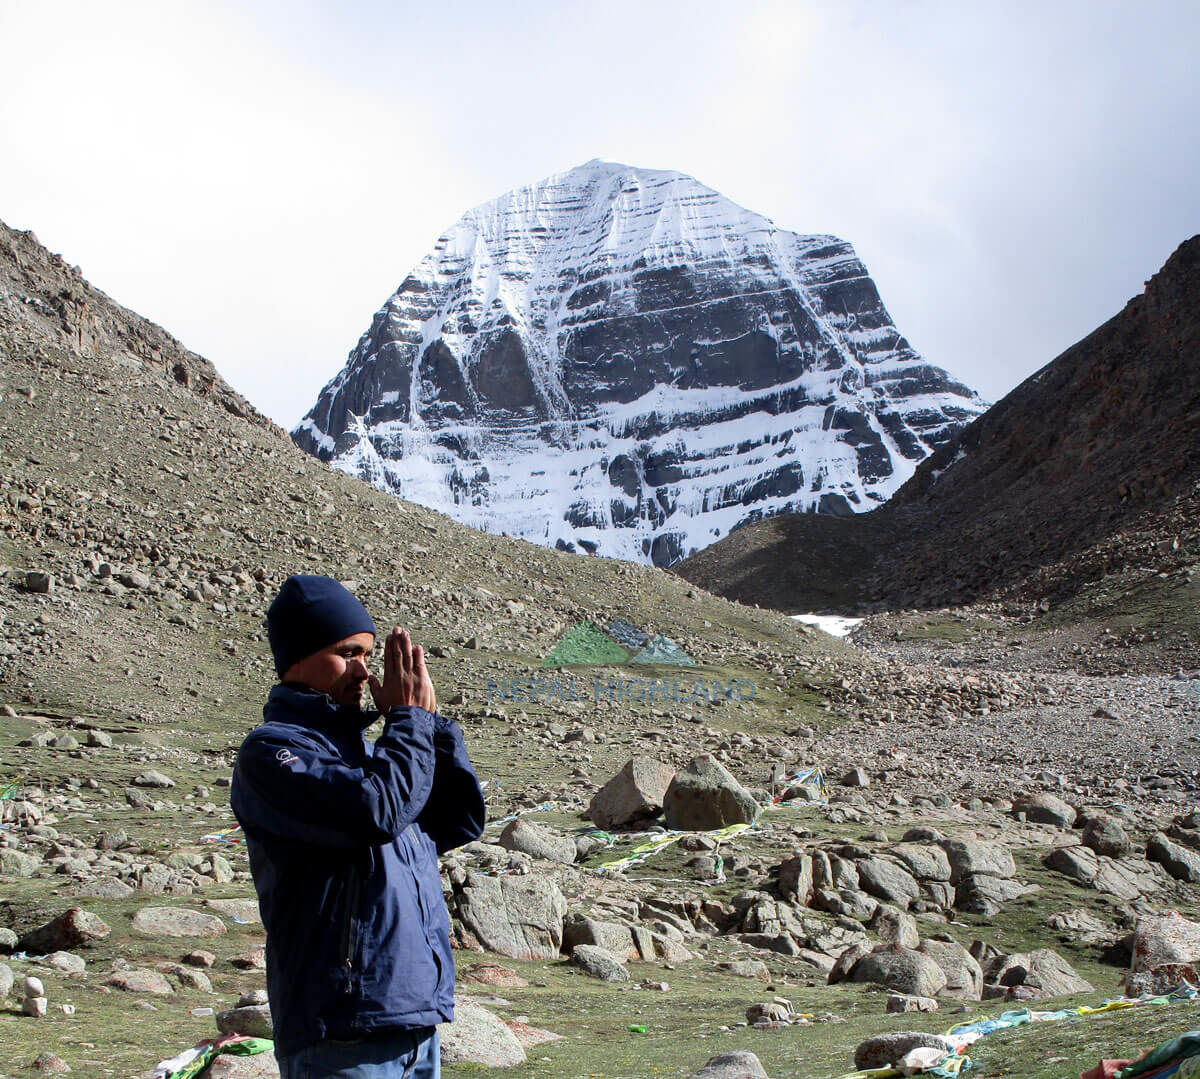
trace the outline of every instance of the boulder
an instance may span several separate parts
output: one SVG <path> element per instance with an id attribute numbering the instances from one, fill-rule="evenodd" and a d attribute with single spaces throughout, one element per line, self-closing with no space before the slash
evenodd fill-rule
<path id="1" fill-rule="evenodd" d="M 886 942 L 899 944 L 907 948 L 917 948 L 920 942 L 916 921 L 911 915 L 889 904 L 880 903 L 866 927 Z"/>
<path id="2" fill-rule="evenodd" d="M 587 810 L 587 816 L 601 829 L 620 828 L 636 820 L 657 816 L 662 812 L 664 798 L 675 773 L 673 769 L 650 757 L 638 756 L 633 758 L 594 795 Z"/>
<path id="3" fill-rule="evenodd" d="M 1042 859 L 1044 865 L 1098 891 L 1129 901 L 1136 899 L 1145 891 L 1157 889 L 1158 884 L 1149 873 L 1139 871 L 1134 867 L 1135 859 L 1116 860 L 1099 855 L 1089 848 L 1079 845 L 1053 849 Z"/>
<path id="4" fill-rule="evenodd" d="M 976 874 L 982 874 L 1002 878 L 1012 878 L 1016 872 L 1016 866 L 1011 854 L 1007 849 L 995 843 L 979 840 L 945 840 L 940 844 L 947 856 L 951 871 L 950 878 L 951 883 L 957 884 L 966 877 Z"/>
<path id="5" fill-rule="evenodd" d="M 947 882 L 951 881 L 951 866 L 946 852 L 935 844 L 901 843 L 890 848 L 889 853 L 903 862 L 915 878 L 922 881 L 932 881 Z"/>
<path id="6" fill-rule="evenodd" d="M 461 943 L 520 959 L 554 959 L 560 954 L 566 902 L 555 881 L 535 875 L 494 877 L 469 869 L 462 884 L 456 885 L 451 910 L 462 926 Z"/>
<path id="7" fill-rule="evenodd" d="M 219 1054 L 203 1075 L 208 1079 L 278 1079 L 280 1072 L 273 1050 L 252 1055 L 242 1056 L 226 1053 Z"/>
<path id="8" fill-rule="evenodd" d="M 987 963 L 986 980 L 1009 988 L 1022 987 L 1027 991 L 1020 995 L 1020 999 L 1041 999 L 1093 991 L 1093 986 L 1074 971 L 1066 960 L 1050 949 L 1037 949 L 1028 953 L 1013 953 L 999 956 Z"/>
<path id="9" fill-rule="evenodd" d="M 1177 912 L 1171 911 L 1160 915 L 1144 916 L 1138 919 L 1135 926 L 1131 948 L 1131 972 L 1149 971 L 1163 964 L 1176 963 L 1200 963 L 1200 924 L 1185 918 Z"/>
<path id="10" fill-rule="evenodd" d="M 509 850 L 515 850 L 535 858 L 566 864 L 574 864 L 577 854 L 575 842 L 572 838 L 560 835 L 545 827 L 523 819 L 518 819 L 507 823 L 499 838 L 499 844 Z"/>
<path id="11" fill-rule="evenodd" d="M 562 951 L 568 954 L 581 945 L 598 946 L 626 959 L 634 959 L 638 957 L 631 930 L 628 926 L 617 923 L 595 920 L 581 914 L 572 914 L 565 919 L 563 928 Z"/>
<path id="12" fill-rule="evenodd" d="M 1133 844 L 1119 820 L 1113 817 L 1101 814 L 1091 818 L 1082 831 L 1081 843 L 1098 854 L 1116 858 L 1123 857 L 1133 852 Z"/>
<path id="13" fill-rule="evenodd" d="M 104 979 L 103 984 L 126 992 L 145 993 L 157 995 L 171 995 L 173 990 L 167 978 L 160 972 L 147 969 L 128 969 L 114 972 Z"/>
<path id="14" fill-rule="evenodd" d="M 1178 880 L 1194 882 L 1200 881 L 1200 856 L 1188 848 L 1172 841 L 1159 831 L 1153 835 L 1147 844 L 1147 858 L 1162 865 L 1171 876 Z"/>
<path id="15" fill-rule="evenodd" d="M 755 1053 L 745 1050 L 736 1050 L 711 1057 L 702 1068 L 692 1073 L 689 1079 L 770 1079 Z"/>
<path id="16" fill-rule="evenodd" d="M 261 1038 L 273 1038 L 273 1028 L 269 1004 L 255 1004 L 241 1006 L 216 1013 L 216 1025 L 222 1034 L 237 1034 Z"/>
<path id="17" fill-rule="evenodd" d="M 888 996 L 885 1009 L 887 1014 L 896 1014 L 937 1012 L 940 1003 L 934 998 L 892 993 Z"/>
<path id="18" fill-rule="evenodd" d="M 1108 926 L 1085 908 L 1076 908 L 1071 910 L 1057 912 L 1049 916 L 1045 921 L 1046 926 L 1066 939 L 1078 943 L 1097 943 L 1113 936 Z"/>
<path id="19" fill-rule="evenodd" d="M 805 906 L 810 904 L 813 894 L 813 857 L 806 854 L 796 854 L 780 863 L 778 874 L 779 891 L 782 896 Z"/>
<path id="20" fill-rule="evenodd" d="M 984 979 L 982 969 L 977 961 L 965 947 L 955 941 L 931 939 L 926 938 L 920 946 L 920 951 L 930 956 L 942 970 L 947 982 L 940 992 L 944 996 L 968 1000 L 981 1000 Z"/>
<path id="21" fill-rule="evenodd" d="M 665 820 L 669 828 L 686 831 L 710 831 L 739 823 L 751 823 L 758 817 L 759 807 L 752 797 L 724 767 L 709 754 L 702 754 L 692 760 L 674 776 L 663 800 Z"/>
<path id="22" fill-rule="evenodd" d="M 501 1020 L 480 1005 L 461 997 L 455 998 L 454 1022 L 438 1026 L 441 1044 L 441 1064 L 480 1064 L 490 1067 L 511 1067 L 526 1063 L 525 1051 L 515 1035 Z"/>
<path id="23" fill-rule="evenodd" d="M 17 944 L 17 949 L 28 953 L 42 955 L 61 950 L 70 951 L 89 946 L 109 935 L 109 927 L 97 916 L 78 907 L 72 907 L 61 915 L 42 926 L 21 936 Z"/>
<path id="24" fill-rule="evenodd" d="M 1019 797 L 1013 801 L 1012 816 L 1023 814 L 1026 821 L 1051 825 L 1065 830 L 1072 827 L 1077 817 L 1077 811 L 1065 802 L 1049 793 L 1042 792 Z"/>
<path id="25" fill-rule="evenodd" d="M 1123 984 L 1126 995 L 1130 997 L 1151 997 L 1169 994 L 1182 985 L 1200 986 L 1200 976 L 1195 965 L 1188 963 L 1168 963 L 1159 965 L 1148 971 L 1129 973 L 1124 980 Z"/>
<path id="26" fill-rule="evenodd" d="M 950 1039 L 941 1035 L 921 1032 L 892 1032 L 868 1038 L 857 1046 L 854 1056 L 854 1065 L 857 1070 L 867 1070 L 891 1066 L 914 1049 L 927 1047 L 941 1049 L 946 1053 L 953 1052 L 956 1047 Z"/>
<path id="27" fill-rule="evenodd" d="M 143 935 L 161 937 L 193 937 L 212 938 L 224 935 L 228 930 L 219 917 L 183 907 L 144 907 L 135 914 L 132 923 L 132 928 Z"/>
<path id="28" fill-rule="evenodd" d="M 934 996 L 947 985 L 946 975 L 936 961 L 927 954 L 893 944 L 880 948 L 860 958 L 850 972 L 849 981 L 878 984 L 898 993 L 920 996 Z"/>
<path id="29" fill-rule="evenodd" d="M 621 958 L 606 949 L 593 945 L 580 944 L 573 949 L 569 963 L 587 974 L 606 982 L 626 982 L 630 980 L 630 976 L 623 966 Z"/>
<path id="30" fill-rule="evenodd" d="M 956 905 L 959 910 L 984 916 L 992 916 L 1000 910 L 1003 904 L 1030 892 L 1037 890 L 1037 886 L 1025 884 L 1018 881 L 980 873 L 966 877 L 959 884 L 956 891 Z"/>
<path id="31" fill-rule="evenodd" d="M 873 857 L 863 859 L 856 864 L 862 889 L 872 896 L 906 910 L 920 894 L 920 889 L 914 877 L 897 863 L 882 858 Z"/>
<path id="32" fill-rule="evenodd" d="M 33 876 L 41 864 L 41 858 L 37 853 L 22 851 L 10 848 L 0 849 L 0 876 L 19 878 L 28 878 Z"/>

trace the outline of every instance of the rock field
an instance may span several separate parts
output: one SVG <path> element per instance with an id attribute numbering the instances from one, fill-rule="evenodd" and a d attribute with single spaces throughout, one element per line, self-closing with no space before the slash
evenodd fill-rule
<path id="1" fill-rule="evenodd" d="M 521 1076 L 832 1076 L 921 1047 L 957 1022 L 1046 999 L 1064 1005 L 1174 988 L 1200 961 L 1199 675 L 1196 658 L 1124 632 L 1111 614 L 1129 584 L 1048 611 L 1004 604 L 875 615 L 843 642 L 769 611 L 733 604 L 661 571 L 484 536 L 316 463 L 161 330 L 115 305 L 32 238 L 0 226 L 0 1038 L 0 1074 L 149 1075 L 156 1063 L 221 1030 L 269 1034 L 261 924 L 227 801 L 233 753 L 258 716 L 272 673 L 261 618 L 288 572 L 326 572 L 353 583 L 381 625 L 400 621 L 427 647 L 444 709 L 461 721 L 490 805 L 485 838 L 443 859 L 463 1004 L 444 1041 L 448 1076 L 507 1066 Z M 1110 1048 L 1146 1047 L 1191 1020 L 1179 1003 L 981 1041 L 971 1051 L 976 1076 L 1077 1074 Z M 616 618 L 671 637 L 699 666 L 540 669 L 539 664 L 572 624 Z M 211 1075 L 274 1074 L 266 1056 L 219 1059 Z M 527 684 L 575 674 L 580 700 L 547 697 Z M 754 690 L 738 701 L 712 689 L 734 678 Z M 828 798 L 795 777 L 820 765 Z M 676 688 L 646 700 L 646 680 Z M 488 684 L 519 686 L 506 700 Z"/>

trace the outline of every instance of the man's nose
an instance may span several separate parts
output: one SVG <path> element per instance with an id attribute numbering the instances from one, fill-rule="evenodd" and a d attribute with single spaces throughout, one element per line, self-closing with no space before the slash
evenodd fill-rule
<path id="1" fill-rule="evenodd" d="M 349 670 L 352 675 L 357 678 L 365 678 L 369 676 L 369 671 L 364 660 L 359 657 L 353 657 L 349 663 Z"/>

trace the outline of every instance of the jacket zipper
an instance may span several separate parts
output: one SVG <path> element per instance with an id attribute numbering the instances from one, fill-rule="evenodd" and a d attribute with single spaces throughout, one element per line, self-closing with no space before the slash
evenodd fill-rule
<path id="1" fill-rule="evenodd" d="M 342 952 L 346 975 L 346 983 L 345 994 L 353 994 L 354 955 L 356 942 L 357 912 L 360 887 L 360 871 L 358 865 L 351 865 L 346 895 L 346 910 L 342 938 Z"/>

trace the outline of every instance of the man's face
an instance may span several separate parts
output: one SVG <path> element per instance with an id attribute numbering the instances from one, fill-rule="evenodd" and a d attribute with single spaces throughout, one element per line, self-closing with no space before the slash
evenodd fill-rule
<path id="1" fill-rule="evenodd" d="M 373 650 L 374 634 L 363 632 L 334 643 L 296 663 L 284 673 L 282 680 L 299 682 L 314 690 L 328 695 L 341 707 L 360 708 L 362 695 L 368 676 L 367 660 Z"/>

